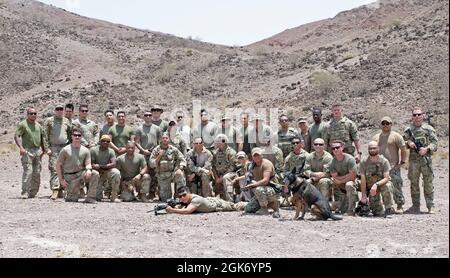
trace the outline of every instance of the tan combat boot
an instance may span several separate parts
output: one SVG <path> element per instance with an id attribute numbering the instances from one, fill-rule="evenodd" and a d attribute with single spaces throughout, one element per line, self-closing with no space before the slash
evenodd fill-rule
<path id="1" fill-rule="evenodd" d="M 412 214 L 419 214 L 420 212 L 420 206 L 416 205 L 411 206 L 409 209 L 408 208 L 405 212 L 405 213 Z"/>
<path id="2" fill-rule="evenodd" d="M 56 200 L 58 198 L 59 190 L 53 190 L 52 194 L 50 198 L 52 200 Z"/>
<path id="3" fill-rule="evenodd" d="M 118 203 L 123 202 L 118 198 L 118 194 L 115 192 L 111 192 L 111 194 L 110 198 L 111 202 Z"/>
<path id="4" fill-rule="evenodd" d="M 149 199 L 147 198 L 145 193 L 140 193 L 139 196 L 140 201 L 146 203 L 150 202 L 149 201 Z"/>

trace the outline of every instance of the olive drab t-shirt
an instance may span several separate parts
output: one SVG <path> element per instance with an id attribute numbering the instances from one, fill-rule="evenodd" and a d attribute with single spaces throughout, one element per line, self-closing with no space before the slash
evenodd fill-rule
<path id="1" fill-rule="evenodd" d="M 379 149 L 379 153 L 383 155 L 390 162 L 391 166 L 395 166 L 395 165 L 399 164 L 400 157 L 399 156 L 399 149 L 405 146 L 405 141 L 401 135 L 394 131 L 392 131 L 386 134 L 381 132 L 375 135 L 372 139 L 378 142 Z"/>
<path id="2" fill-rule="evenodd" d="M 195 205 L 193 206 L 197 207 L 196 212 L 204 213 L 207 212 L 215 212 L 216 210 L 217 205 L 214 203 L 208 200 L 208 199 L 195 194 L 192 194 L 192 198 L 190 204 Z"/>
<path id="3" fill-rule="evenodd" d="M 253 172 L 254 179 L 255 181 L 259 181 L 263 179 L 263 173 L 267 171 L 268 171 L 272 174 L 271 175 L 272 178 L 275 174 L 275 170 L 274 166 L 269 160 L 265 159 L 263 159 L 262 164 L 259 166 L 258 167 L 255 163 L 254 165 Z"/>
<path id="4" fill-rule="evenodd" d="M 95 147 L 90 149 L 91 157 L 91 163 L 93 164 L 106 165 L 110 163 L 112 159 L 116 158 L 115 153 L 110 147 L 105 150 L 100 149 L 100 145 Z"/>
<path id="5" fill-rule="evenodd" d="M 116 147 L 120 148 L 125 147 L 127 143 L 131 138 L 132 135 L 134 135 L 134 129 L 127 125 L 123 126 L 117 124 L 110 128 L 109 133 L 112 137 L 112 141 Z"/>
<path id="6" fill-rule="evenodd" d="M 327 176 L 329 175 L 330 170 L 329 168 L 331 163 L 333 159 L 332 155 L 326 151 L 325 150 L 323 154 L 318 160 L 316 157 L 316 152 L 313 152 L 309 154 L 306 158 L 304 170 L 306 175 L 310 175 L 313 172 L 320 172 L 327 173 L 326 177 Z"/>
<path id="7" fill-rule="evenodd" d="M 73 147 L 72 145 L 68 145 L 63 148 L 59 154 L 58 159 L 62 165 L 63 173 L 66 174 L 75 173 L 84 170 L 87 164 L 90 164 L 91 158 L 89 149 L 81 145 L 80 148 Z"/>
<path id="8" fill-rule="evenodd" d="M 151 151 L 153 148 L 159 144 L 159 138 L 161 137 L 162 131 L 160 127 L 154 124 L 148 125 L 143 124 L 145 125 L 143 125 L 136 129 L 136 133 L 135 134 L 140 137 L 140 144 L 144 149 L 149 150 Z"/>
<path id="9" fill-rule="evenodd" d="M 342 176 L 347 175 L 352 169 L 356 174 L 357 169 L 356 164 L 354 157 L 346 153 L 344 153 L 344 159 L 341 161 L 339 161 L 335 158 L 334 157 L 330 165 L 330 173 L 336 173 L 339 175 L 337 176 Z"/>
<path id="10" fill-rule="evenodd" d="M 120 171 L 122 179 L 131 179 L 133 178 L 140 173 L 141 169 L 145 167 L 146 165 L 146 161 L 144 156 L 140 154 L 135 153 L 131 159 L 130 159 L 126 153 L 121 155 L 117 158 L 117 164 L 116 168 Z"/>
<path id="11" fill-rule="evenodd" d="M 41 135 L 43 138 L 43 132 L 44 132 L 42 127 L 39 123 L 35 122 L 36 123 L 31 123 L 26 120 L 23 120 L 17 125 L 16 130 L 16 135 L 22 139 L 22 146 L 26 149 L 40 148 L 42 142 Z"/>

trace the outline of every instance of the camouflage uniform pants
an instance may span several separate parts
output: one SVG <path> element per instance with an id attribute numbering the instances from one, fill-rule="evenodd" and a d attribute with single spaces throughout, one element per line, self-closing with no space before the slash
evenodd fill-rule
<path id="1" fill-rule="evenodd" d="M 233 202 L 228 201 L 215 197 L 207 197 L 207 200 L 215 204 L 216 206 L 216 212 L 217 212 L 238 211 L 243 210 L 247 204 L 246 202 L 233 203 Z"/>
<path id="2" fill-rule="evenodd" d="M 239 188 L 239 186 L 240 185 L 236 186 L 232 181 L 239 176 L 235 173 L 227 173 L 227 174 L 223 176 L 223 195 L 225 200 L 230 201 L 234 201 L 235 189 L 237 186 Z"/>
<path id="3" fill-rule="evenodd" d="M 48 168 L 50 172 L 50 189 L 53 190 L 59 190 L 60 188 L 60 184 L 56 171 L 56 162 L 58 158 L 60 152 L 65 145 L 54 145 L 49 147 L 52 152 L 49 158 Z"/>
<path id="4" fill-rule="evenodd" d="M 279 194 L 277 194 L 273 188 L 269 186 L 258 186 L 254 191 L 255 196 L 249 201 L 245 208 L 245 212 L 250 213 L 254 213 L 261 208 L 269 208 L 269 207 L 273 208 L 277 207 L 277 205 L 279 201 Z"/>
<path id="5" fill-rule="evenodd" d="M 332 181 L 330 178 L 322 178 L 318 181 L 313 183 L 313 184 L 322 194 L 328 201 L 331 195 Z"/>
<path id="6" fill-rule="evenodd" d="M 419 183 L 420 175 L 422 174 L 424 193 L 427 208 L 434 207 L 434 188 L 433 184 L 434 174 L 432 170 L 432 163 L 430 158 L 429 161 L 430 163 L 428 167 L 424 158 L 423 159 L 411 160 L 409 161 L 408 176 L 411 186 L 411 194 L 412 202 L 414 206 L 420 206 L 420 190 Z"/>
<path id="7" fill-rule="evenodd" d="M 212 197 L 212 189 L 210 183 L 210 175 L 208 175 L 202 172 L 198 172 L 200 173 L 196 173 L 193 181 L 186 181 L 187 185 L 192 193 L 205 197 Z"/>
<path id="8" fill-rule="evenodd" d="M 358 201 L 358 195 L 357 191 L 359 190 L 359 180 L 354 180 L 356 181 L 351 181 L 347 182 L 344 186 L 338 186 L 335 184 L 331 185 L 333 186 L 334 196 L 335 201 L 337 204 L 337 206 L 341 212 L 353 211 L 355 208 Z"/>
<path id="9" fill-rule="evenodd" d="M 120 182 L 120 172 L 117 168 L 113 168 L 106 171 L 100 171 L 99 174 L 99 181 L 98 183 L 96 197 L 98 200 L 103 198 L 103 191 L 107 192 L 106 191 L 106 187 L 107 187 L 111 188 L 109 192 L 115 194 L 116 197 L 119 192 Z"/>
<path id="10" fill-rule="evenodd" d="M 42 154 L 42 150 L 38 148 L 33 149 L 29 149 L 21 158 L 21 162 L 23 167 L 22 184 L 22 193 L 27 193 L 29 197 L 34 197 L 37 193 L 39 189 L 40 185 L 40 181 L 41 165 L 40 155 Z"/>
<path id="11" fill-rule="evenodd" d="M 402 177 L 401 176 L 401 172 L 400 168 L 392 168 L 390 171 L 390 176 L 392 184 L 393 196 L 395 203 L 402 206 L 405 204 L 405 200 L 402 189 L 403 183 Z"/>
<path id="12" fill-rule="evenodd" d="M 171 188 L 171 184 L 173 181 L 175 185 L 174 188 L 175 192 L 173 193 L 176 193 L 177 188 L 181 187 L 186 185 L 186 181 L 185 177 L 183 173 L 180 175 L 176 175 L 175 172 L 163 172 L 161 173 L 157 173 L 156 176 L 158 180 L 159 188 L 159 194 L 160 200 L 165 201 L 168 199 L 173 198 Z"/>
<path id="13" fill-rule="evenodd" d="M 86 198 L 95 199 L 96 197 L 96 190 L 98 185 L 99 177 L 99 173 L 93 169 L 92 171 L 90 179 L 86 179 L 86 175 L 87 171 L 84 170 L 74 174 L 64 174 L 64 178 L 68 184 L 67 191 L 65 199 L 69 201 L 77 201 L 80 197 L 80 188 L 82 188 L 83 184 L 89 182 L 90 184 L 88 192 Z"/>
<path id="14" fill-rule="evenodd" d="M 120 194 L 120 198 L 122 201 L 129 202 L 136 200 L 135 193 L 135 189 L 138 194 L 143 194 L 145 195 L 149 193 L 151 179 L 149 174 L 145 173 L 139 181 L 135 182 L 132 180 L 121 180 L 120 183 L 121 192 Z"/>
<path id="15" fill-rule="evenodd" d="M 385 209 L 390 209 L 393 205 L 392 187 L 393 187 L 391 182 L 389 181 L 384 185 L 377 188 L 377 191 L 375 196 L 371 196 L 369 191 L 371 187 L 367 187 L 367 195 L 369 199 L 370 208 L 374 216 L 380 216 L 384 215 Z"/>

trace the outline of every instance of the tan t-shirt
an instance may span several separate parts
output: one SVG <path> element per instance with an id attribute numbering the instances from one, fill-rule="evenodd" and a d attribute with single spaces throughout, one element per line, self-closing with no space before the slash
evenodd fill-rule
<path id="1" fill-rule="evenodd" d="M 253 169 L 254 180 L 257 181 L 259 181 L 263 179 L 263 173 L 267 171 L 270 171 L 271 175 L 271 177 L 275 175 L 275 170 L 274 166 L 269 160 L 265 159 L 263 159 L 262 164 L 259 166 L 255 165 Z"/>
<path id="2" fill-rule="evenodd" d="M 387 158 L 392 167 L 399 163 L 399 151 L 401 147 L 405 146 L 405 142 L 402 136 L 398 133 L 394 131 L 389 132 L 391 133 L 385 134 L 381 132 L 375 135 L 372 139 L 378 142 L 379 149 L 379 153 L 383 155 L 386 159 Z"/>

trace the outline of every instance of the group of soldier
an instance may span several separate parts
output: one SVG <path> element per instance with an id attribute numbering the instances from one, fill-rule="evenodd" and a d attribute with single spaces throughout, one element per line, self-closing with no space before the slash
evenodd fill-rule
<path id="1" fill-rule="evenodd" d="M 218 124 L 210 120 L 208 112 L 203 108 L 200 113 L 201 122 L 197 126 L 187 124 L 183 111 L 176 112 L 176 120 L 166 121 L 161 119 L 162 107 L 155 107 L 143 113 L 143 124 L 134 129 L 126 123 L 126 114 L 123 110 L 115 113 L 111 110 L 104 111 L 105 123 L 102 128 L 89 118 L 88 104 L 79 105 L 79 118 L 73 119 L 74 105 L 56 105 L 53 116 L 44 120 L 43 124 L 38 124 L 36 108 L 27 108 L 27 118 L 18 124 L 15 135 L 15 142 L 19 148 L 23 167 L 22 194 L 25 198 L 35 198 L 40 186 L 41 159 L 45 153 L 49 156 L 51 199 L 63 198 L 69 202 L 76 202 L 83 197 L 86 204 L 108 199 L 112 202 L 133 201 L 164 201 L 175 196 L 183 200 L 184 207 L 167 208 L 168 212 L 181 213 L 238 210 L 264 215 L 273 210 L 272 217 L 280 217 L 279 208 L 284 205 L 290 205 L 289 195 L 281 190 L 283 177 L 287 172 L 300 171 L 330 201 L 333 211 L 353 215 L 358 201 L 369 204 L 374 216 L 390 213 L 403 213 L 404 200 L 400 167 L 407 162 L 407 149 L 410 149 L 408 175 L 411 186 L 412 207 L 407 210 L 411 213 L 420 213 L 420 198 L 419 179 L 422 174 L 426 205 L 429 213 L 434 213 L 434 200 L 433 174 L 431 155 L 437 150 L 437 138 L 433 127 L 425 123 L 422 108 L 412 109 L 412 121 L 402 135 L 392 130 L 393 120 L 384 116 L 380 122 L 381 129 L 368 144 L 368 156 L 364 158 L 356 124 L 344 115 L 342 105 L 337 103 L 331 107 L 332 116 L 329 122 L 322 121 L 322 111 L 318 107 L 312 110 L 313 123 L 310 127 L 305 116 L 297 121 L 298 129 L 290 127 L 291 119 L 286 115 L 279 116 L 279 131 L 274 131 L 264 123 L 264 117 L 244 112 L 240 114 L 240 124 L 235 124 L 232 118 L 225 115 Z"/>

